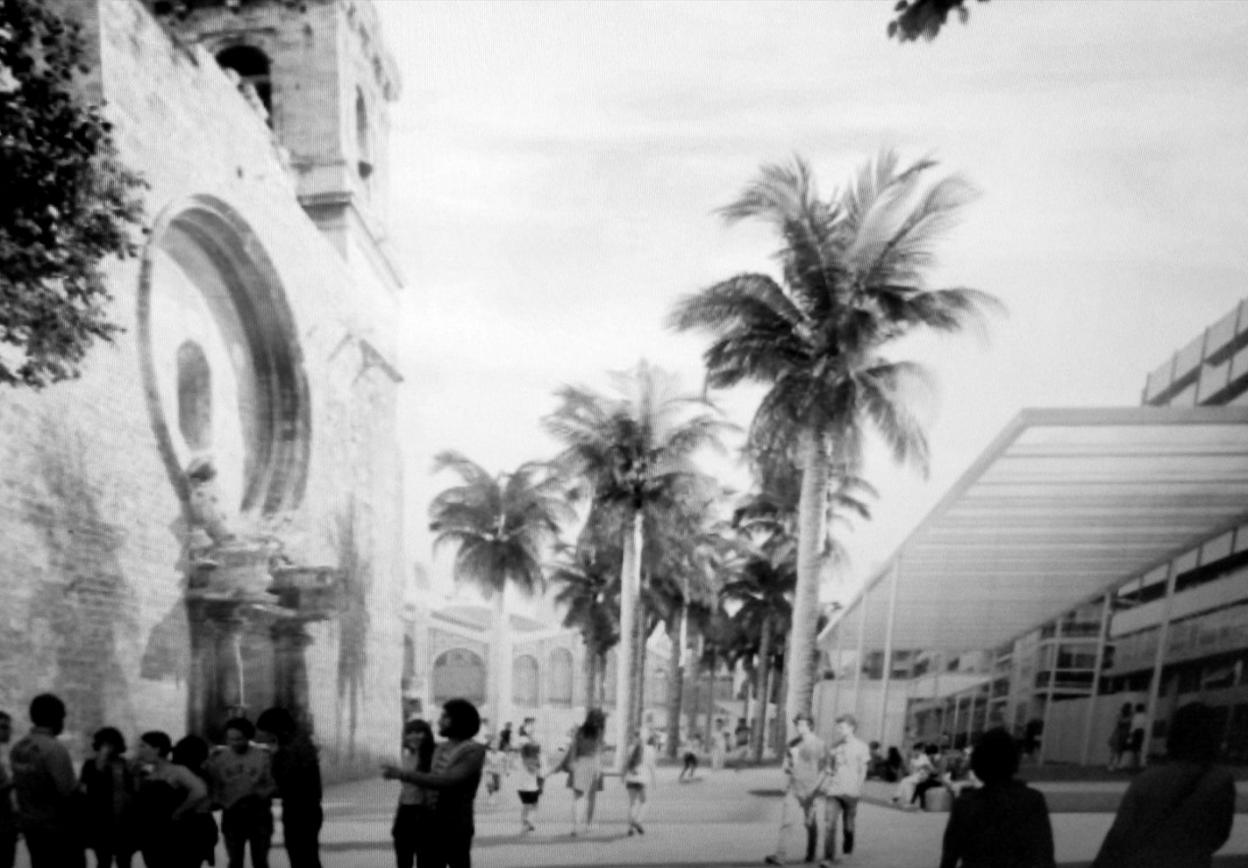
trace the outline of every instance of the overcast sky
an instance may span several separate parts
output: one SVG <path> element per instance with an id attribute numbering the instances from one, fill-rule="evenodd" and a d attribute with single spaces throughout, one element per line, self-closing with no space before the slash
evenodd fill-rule
<path id="1" fill-rule="evenodd" d="M 1146 374 L 1248 293 L 1248 2 L 975 3 L 969 26 L 950 26 L 934 43 L 900 45 L 884 38 L 892 4 L 882 2 L 442 3 L 378 0 L 387 40 L 405 79 L 402 100 L 392 108 L 391 239 L 407 281 L 402 360 L 409 402 L 404 424 L 413 558 L 431 564 L 425 517 L 429 497 L 453 480 L 427 474 L 434 452 L 453 447 L 495 471 L 553 453 L 539 423 L 563 382 L 604 386 L 603 371 L 629 367 L 643 356 L 700 386 L 702 337 L 670 334 L 661 324 L 675 298 L 743 270 L 771 269 L 776 240 L 761 226 L 726 226 L 714 216 L 764 164 L 800 153 L 814 164 L 822 190 L 832 191 L 881 146 L 934 155 L 983 191 L 943 249 L 931 283 L 977 287 L 997 295 L 1010 310 L 984 340 L 968 337 L 913 340 L 894 352 L 930 365 L 941 387 L 928 415 L 933 456 L 929 481 L 873 461 L 868 475 L 884 490 L 875 521 L 849 539 L 856 569 L 825 597 L 843 597 L 892 549 L 1006 423 L 1024 406 L 1137 405 Z M 733 419 L 746 425 L 758 392 L 721 396 Z"/>

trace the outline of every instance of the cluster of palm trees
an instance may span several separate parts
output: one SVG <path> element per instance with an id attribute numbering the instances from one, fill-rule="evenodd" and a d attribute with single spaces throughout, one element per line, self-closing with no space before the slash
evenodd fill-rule
<path id="1" fill-rule="evenodd" d="M 669 750 L 678 744 L 686 655 L 696 634 L 701 666 L 713 676 L 720 666 L 742 664 L 753 674 L 755 756 L 761 754 L 767 701 L 782 694 L 783 721 L 810 710 L 819 667 L 815 639 L 822 613 L 820 590 L 845 557 L 833 531 L 838 522 L 867 518 L 874 491 L 860 476 L 865 440 L 877 436 L 898 460 L 927 470 L 927 439 L 911 408 L 912 389 L 928 384 L 923 367 L 883 355 L 894 341 L 920 327 L 949 333 L 980 322 L 997 303 L 987 294 L 964 288 L 928 289 L 923 279 L 932 262 L 932 247 L 973 193 L 957 175 L 930 180 L 937 164 L 928 158 L 904 165 L 894 152 L 883 152 L 828 198 L 820 198 L 807 162 L 769 166 L 721 213 L 730 222 L 753 218 L 773 225 L 779 237 L 778 278 L 762 273 L 741 273 L 675 302 L 668 324 L 675 329 L 708 332 L 712 340 L 704 355 L 707 388 L 725 389 L 749 380 L 767 386 L 747 433 L 745 452 L 753 472 L 754 491 L 735 499 L 695 464 L 703 450 L 720 448 L 730 426 L 708 398 L 682 393 L 674 377 L 645 363 L 615 377 L 609 394 L 578 387 L 562 388 L 543 426 L 563 447 L 555 458 L 494 477 L 456 452 L 439 455 L 438 465 L 458 472 L 462 483 L 440 493 L 429 507 L 436 545 L 455 544 L 455 578 L 476 583 L 498 601 L 492 673 L 500 673 L 507 657 L 502 598 L 510 585 L 531 594 L 550 576 L 566 614 L 565 624 L 581 631 L 586 643 L 586 705 L 601 705 L 605 655 L 616 646 L 615 739 L 621 745 L 640 721 L 646 639 L 662 624 L 672 640 L 668 722 Z M 493 676 L 495 709 L 501 706 L 501 678 Z M 570 544 L 560 536 L 575 524 L 581 527 Z"/>

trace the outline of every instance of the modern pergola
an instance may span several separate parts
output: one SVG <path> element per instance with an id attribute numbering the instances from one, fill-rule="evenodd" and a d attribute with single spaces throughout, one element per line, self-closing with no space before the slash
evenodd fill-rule
<path id="1" fill-rule="evenodd" d="M 1248 518 L 1248 407 L 1035 409 L 1022 411 L 990 445 L 820 636 L 824 647 L 863 652 L 882 649 L 884 656 L 881 719 L 886 706 L 894 647 L 956 653 L 997 648 L 1082 603 L 1089 602 L 1154 569 L 1211 536 L 1241 526 Z M 1156 705 L 1175 579 L 1170 573 L 1150 694 L 1150 714 Z M 1110 611 L 1106 597 L 1096 669 L 1099 678 Z"/>

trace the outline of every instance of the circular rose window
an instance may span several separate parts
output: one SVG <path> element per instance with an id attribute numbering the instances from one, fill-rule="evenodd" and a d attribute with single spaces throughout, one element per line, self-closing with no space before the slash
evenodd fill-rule
<path id="1" fill-rule="evenodd" d="M 297 505 L 303 493 L 309 444 L 307 391 L 293 320 L 274 268 L 245 223 L 222 202 L 199 197 L 160 221 L 145 252 L 139 299 L 139 335 L 149 406 L 157 439 L 174 484 L 183 500 L 188 497 L 187 477 L 192 468 L 211 467 L 221 508 L 230 512 L 269 515 Z"/>

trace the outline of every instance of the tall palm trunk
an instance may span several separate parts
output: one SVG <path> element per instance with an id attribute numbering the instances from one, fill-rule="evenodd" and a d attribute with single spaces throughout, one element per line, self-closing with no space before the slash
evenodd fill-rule
<path id="1" fill-rule="evenodd" d="M 715 696 L 718 656 L 712 653 L 708 673 L 706 699 L 705 743 L 709 751 L 714 732 L 714 712 L 716 704 Z"/>
<path id="2" fill-rule="evenodd" d="M 587 711 L 598 706 L 599 686 L 597 682 L 599 673 L 598 666 L 599 653 L 586 642 L 584 660 L 583 664 L 585 685 L 585 707 Z"/>
<path id="3" fill-rule="evenodd" d="M 643 543 L 643 515 L 640 509 L 634 511 L 631 522 L 624 539 L 620 600 L 620 639 L 617 658 L 616 709 L 615 734 L 616 738 L 615 765 L 617 771 L 623 772 L 630 729 L 630 711 L 633 703 L 634 645 L 632 639 L 635 629 Z"/>
<path id="4" fill-rule="evenodd" d="M 668 673 L 667 708 L 667 756 L 673 759 L 677 757 L 681 728 L 680 718 L 683 701 L 683 648 L 681 644 L 682 628 L 682 621 L 674 618 L 669 618 L 668 631 L 669 643 L 672 650 Z"/>
<path id="5" fill-rule="evenodd" d="M 490 731 L 495 734 L 501 731 L 508 708 L 510 696 L 511 655 L 509 648 L 509 635 L 505 605 L 505 589 L 500 589 L 495 596 L 495 607 L 493 615 L 493 634 L 491 649 L 493 658 L 491 662 L 492 686 L 490 713 L 492 717 Z"/>
<path id="6" fill-rule="evenodd" d="M 648 635 L 646 612 L 639 610 L 636 621 L 637 631 L 635 639 L 636 647 L 634 655 L 635 667 L 633 682 L 633 705 L 630 711 L 630 736 L 640 728 L 644 716 L 646 705 L 645 691 L 647 656 L 646 640 Z"/>
<path id="7" fill-rule="evenodd" d="M 779 685 L 779 695 L 777 699 L 777 706 L 778 710 L 775 731 L 775 751 L 777 756 L 783 756 L 787 739 L 787 732 L 788 718 L 779 712 L 780 709 L 787 709 L 787 700 L 788 684 L 787 673 L 791 666 L 790 656 L 791 652 L 791 645 L 786 647 L 782 662 L 781 677 Z"/>
<path id="8" fill-rule="evenodd" d="M 805 437 L 799 516 L 797 575 L 789 649 L 786 718 L 790 720 L 799 714 L 811 714 L 815 671 L 811 663 L 814 656 L 819 610 L 819 583 L 822 561 L 821 550 L 825 533 L 825 507 L 828 485 L 829 456 L 823 431 L 808 431 Z"/>
<path id="9" fill-rule="evenodd" d="M 770 696 L 769 696 L 773 631 L 773 623 L 771 617 L 764 617 L 761 632 L 759 650 L 759 658 L 755 674 L 755 695 L 756 699 L 755 720 L 752 736 L 752 751 L 755 762 L 761 761 L 765 742 L 765 729 Z"/>

